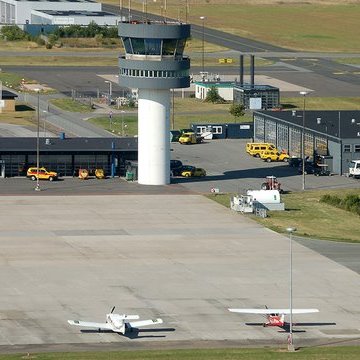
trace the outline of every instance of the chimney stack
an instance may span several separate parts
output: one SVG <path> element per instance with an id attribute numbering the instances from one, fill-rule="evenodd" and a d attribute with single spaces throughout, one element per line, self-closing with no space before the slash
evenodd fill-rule
<path id="1" fill-rule="evenodd" d="M 240 77 L 239 82 L 240 86 L 243 86 L 244 82 L 244 55 L 240 55 L 239 59 L 240 67 L 239 69 L 240 73 Z"/>
<path id="2" fill-rule="evenodd" d="M 254 87 L 255 79 L 255 68 L 254 70 L 255 62 L 255 57 L 256 56 L 252 55 L 250 57 L 250 83 L 251 87 Z"/>

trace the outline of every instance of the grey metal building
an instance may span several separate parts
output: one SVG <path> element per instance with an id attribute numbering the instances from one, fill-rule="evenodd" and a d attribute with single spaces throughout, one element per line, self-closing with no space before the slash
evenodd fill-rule
<path id="1" fill-rule="evenodd" d="M 32 0 L 0 0 L 0 24 L 14 24 L 21 25 L 31 23 L 31 14 L 32 10 L 57 10 L 61 11 L 65 9 L 70 10 L 97 11 L 101 11 L 102 5 L 94 0 Z"/>
<path id="2" fill-rule="evenodd" d="M 88 25 L 92 22 L 94 22 L 98 25 L 102 26 L 106 25 L 113 26 L 117 26 L 119 22 L 121 22 L 121 17 L 111 13 L 102 11 L 95 11 L 73 10 L 31 10 L 31 24 L 63 25 Z"/>
<path id="3" fill-rule="evenodd" d="M 332 157 L 332 161 L 331 168 L 333 173 L 343 174 L 348 172 L 348 165 L 351 160 L 360 159 L 360 111 L 353 111 L 349 110 L 341 111 L 262 111 L 254 112 L 254 142 L 268 142 L 273 143 L 280 149 L 286 150 L 290 156 L 297 157 L 301 157 L 303 145 L 305 155 L 311 159 L 318 155 L 323 155 Z"/>

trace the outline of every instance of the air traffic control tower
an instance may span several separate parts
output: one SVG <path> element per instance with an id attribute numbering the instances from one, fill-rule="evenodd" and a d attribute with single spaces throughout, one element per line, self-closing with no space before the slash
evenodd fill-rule
<path id="1" fill-rule="evenodd" d="M 190 35 L 190 25 L 177 22 L 167 22 L 146 21 L 142 22 L 119 23 L 118 33 L 122 40 L 126 54 L 119 57 L 119 65 L 120 69 L 119 80 L 119 85 L 138 90 L 138 183 L 145 185 L 165 185 L 170 183 L 170 89 L 190 87 L 189 71 L 190 67 L 190 59 L 183 56 L 186 40 Z"/>

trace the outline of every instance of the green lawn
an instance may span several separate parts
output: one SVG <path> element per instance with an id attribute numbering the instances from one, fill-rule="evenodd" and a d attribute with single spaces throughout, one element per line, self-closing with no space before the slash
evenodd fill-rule
<path id="1" fill-rule="evenodd" d="M 310 94 L 306 97 L 306 110 L 360 110 L 360 97 L 340 97 L 336 98 L 330 97 L 317 97 Z M 303 109 L 303 99 L 301 95 L 297 97 L 289 98 L 281 97 L 281 103 L 284 109 L 290 109 L 294 108 Z"/>
<path id="2" fill-rule="evenodd" d="M 221 360 L 285 360 L 289 359 L 310 360 L 358 360 L 359 348 L 354 346 L 344 347 L 339 347 L 333 346 L 331 347 L 324 347 L 304 348 L 293 353 L 289 353 L 285 348 L 279 349 L 256 349 L 250 348 L 228 349 L 174 350 L 133 351 L 105 352 L 88 352 L 66 353 L 47 353 L 31 354 L 29 357 L 20 355 L 0 355 L 0 360 L 30 359 L 45 360 L 118 360 L 153 360 Z"/>
<path id="3" fill-rule="evenodd" d="M 2 56 L 0 59 L 0 65 L 5 65 L 20 66 L 25 64 L 29 66 L 92 66 L 118 66 L 118 60 L 116 56 L 112 57 L 94 57 L 66 56 L 62 56 L 60 54 L 56 56 Z"/>
<path id="4" fill-rule="evenodd" d="M 264 219 L 251 215 L 250 217 L 276 232 L 285 233 L 287 227 L 293 227 L 297 228 L 297 235 L 306 237 L 351 242 L 360 242 L 360 220 L 359 216 L 344 210 L 339 209 L 330 205 L 320 202 L 321 196 L 325 194 L 335 194 L 338 196 L 344 196 L 349 193 L 360 195 L 360 189 L 354 190 L 343 190 L 335 190 L 309 191 L 286 194 L 282 194 L 282 200 L 285 204 L 285 211 L 276 211 L 268 212 L 268 217 Z M 230 207 L 230 194 L 224 194 L 222 195 L 208 195 L 208 197 L 220 203 L 225 206 Z"/>
<path id="5" fill-rule="evenodd" d="M 62 109 L 63 110 L 71 112 L 78 112 L 83 113 L 92 112 L 93 110 L 90 106 L 90 104 L 85 104 L 81 102 L 67 98 L 61 98 L 57 99 L 51 99 L 49 102 L 54 105 Z"/>
<path id="6" fill-rule="evenodd" d="M 117 114 L 112 116 L 111 122 L 109 116 L 105 116 L 95 117 L 88 120 L 90 122 L 95 125 L 104 129 L 116 135 L 133 136 L 137 134 L 137 114 L 127 114 L 123 116 Z"/>

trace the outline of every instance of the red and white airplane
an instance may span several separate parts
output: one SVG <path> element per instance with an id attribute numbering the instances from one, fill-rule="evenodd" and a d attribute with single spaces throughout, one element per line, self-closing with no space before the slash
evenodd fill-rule
<path id="1" fill-rule="evenodd" d="M 98 329 L 99 333 L 102 330 L 110 330 L 114 332 L 119 333 L 123 335 L 128 331 L 130 331 L 134 328 L 139 328 L 144 326 L 161 324 L 164 321 L 160 318 L 152 320 L 130 321 L 128 320 L 139 320 L 139 315 L 114 314 L 113 312 L 115 309 L 114 305 L 110 313 L 106 314 L 106 322 L 104 323 L 89 322 L 77 320 L 68 320 L 68 323 L 71 325 Z"/>
<path id="2" fill-rule="evenodd" d="M 264 327 L 271 326 L 275 326 L 284 328 L 289 326 L 289 323 L 285 321 L 285 315 L 290 315 L 290 309 L 273 309 L 266 308 L 264 309 L 227 309 L 231 312 L 241 313 L 246 314 L 259 314 L 264 316 L 267 320 L 263 325 Z M 292 314 L 299 314 L 316 313 L 320 311 L 317 309 L 292 309 Z"/>

